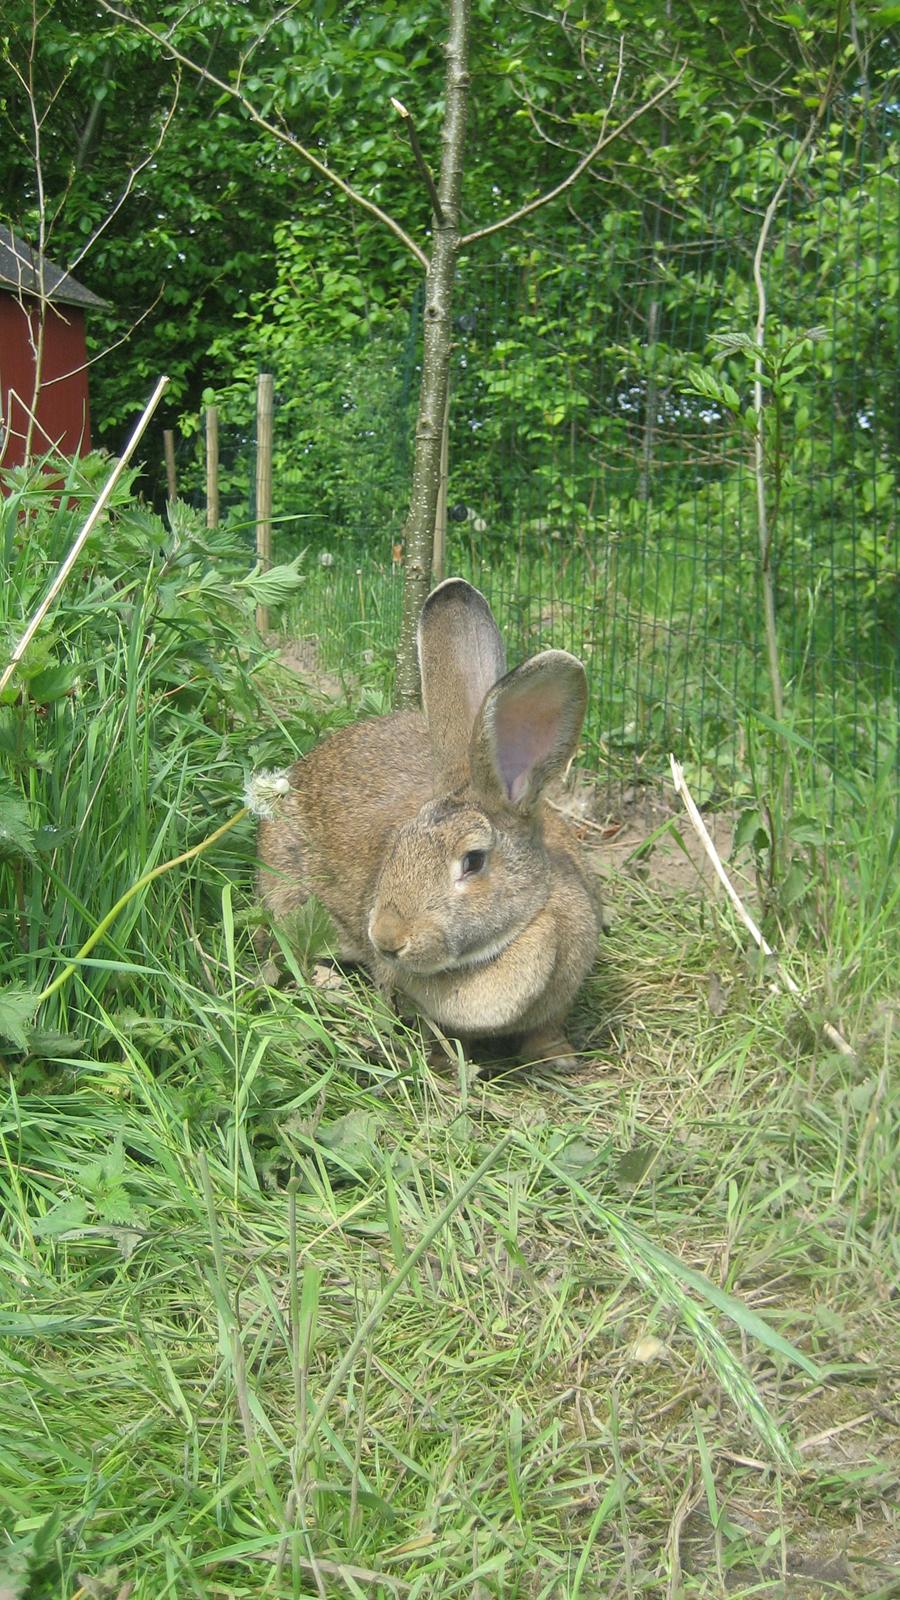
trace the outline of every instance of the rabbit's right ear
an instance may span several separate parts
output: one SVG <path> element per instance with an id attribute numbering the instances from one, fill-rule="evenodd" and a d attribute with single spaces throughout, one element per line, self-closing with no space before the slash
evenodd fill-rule
<path id="1" fill-rule="evenodd" d="M 505 673 L 505 649 L 488 602 L 478 590 L 462 579 L 448 579 L 436 587 L 426 600 L 419 619 L 417 639 L 423 706 L 433 750 L 437 785 L 451 791 L 464 780 L 467 772 L 469 743 L 474 723 L 487 693 Z"/>
<path id="2" fill-rule="evenodd" d="M 564 774 L 576 750 L 587 706 L 587 681 L 583 663 L 566 651 L 546 650 L 512 671 L 488 693 L 473 730 L 470 766 L 473 785 L 489 806 L 509 807 L 526 813 L 538 803 L 548 783 Z"/>

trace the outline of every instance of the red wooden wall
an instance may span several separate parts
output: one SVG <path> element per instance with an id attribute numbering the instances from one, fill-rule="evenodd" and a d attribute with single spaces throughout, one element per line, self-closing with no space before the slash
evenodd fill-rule
<path id="1" fill-rule="evenodd" d="M 70 305 L 46 306 L 41 386 L 36 410 L 37 424 L 32 433 L 31 455 L 40 455 L 52 448 L 67 456 L 87 453 L 91 446 L 84 318 L 83 308 Z M 30 408 L 33 400 L 35 363 L 29 321 L 37 334 L 38 303 L 25 297 L 25 311 L 14 294 L 0 288 L 0 467 L 16 466 L 23 462 L 29 415 L 21 402 Z"/>

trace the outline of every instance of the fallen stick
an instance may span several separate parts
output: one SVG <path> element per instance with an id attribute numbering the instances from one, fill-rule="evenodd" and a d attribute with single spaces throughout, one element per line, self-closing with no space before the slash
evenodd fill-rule
<path id="1" fill-rule="evenodd" d="M 784 968 L 752 917 L 745 907 L 731 882 L 684 778 L 683 768 L 670 753 L 670 765 L 674 786 L 685 807 L 689 819 L 733 907 L 759 949 L 773 961 L 776 975 L 783 986 L 800 1004 L 804 1005 L 804 997 L 800 988 Z M 827 1021 L 822 1024 L 822 1029 L 829 1042 L 843 1055 L 853 1057 L 856 1053 L 835 1027 Z"/>

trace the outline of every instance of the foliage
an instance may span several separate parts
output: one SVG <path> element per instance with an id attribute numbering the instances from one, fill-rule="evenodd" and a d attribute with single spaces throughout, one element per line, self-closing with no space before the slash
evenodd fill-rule
<path id="1" fill-rule="evenodd" d="M 161 365 L 171 374 L 170 407 L 196 414 L 204 388 L 227 386 L 240 349 L 247 301 L 296 297 L 295 342 L 303 340 L 313 293 L 324 344 L 335 321 L 331 289 L 355 275 L 366 322 L 410 299 L 409 259 L 399 241 L 335 196 L 289 148 L 257 129 L 239 103 L 172 60 L 163 47 L 120 13 L 75 0 L 37 12 L 20 0 L 5 7 L 0 102 L 5 152 L 0 215 L 36 239 L 112 303 L 110 312 L 90 319 L 95 352 L 128 336 L 93 370 L 95 423 L 102 441 L 113 444 Z M 588 1 L 548 15 L 511 4 L 498 31 L 494 5 L 479 0 L 474 9 L 473 128 L 466 179 L 466 213 L 473 224 L 490 223 L 562 178 L 600 125 L 615 81 L 622 31 L 627 52 L 612 119 L 624 117 L 675 62 L 687 63 L 679 89 L 650 126 L 639 123 L 605 159 L 600 183 L 583 180 L 574 207 L 547 220 L 554 246 L 603 243 L 610 217 L 640 215 L 651 235 L 666 235 L 661 191 L 690 206 L 740 154 L 752 170 L 756 150 L 779 129 L 791 130 L 835 60 L 873 106 L 885 95 L 894 65 L 882 12 L 855 16 L 851 36 L 842 12 L 825 3 L 776 17 L 759 7 L 701 5 L 662 24 L 657 12 L 638 3 L 608 7 L 603 25 Z M 166 0 L 148 20 L 175 48 L 226 83 L 238 82 L 258 112 L 303 141 L 414 234 L 428 227 L 428 207 L 401 125 L 384 114 L 393 94 L 412 109 L 424 148 L 434 164 L 442 114 L 440 44 L 446 19 L 440 0 L 400 0 L 364 14 L 345 1 L 272 13 L 257 2 L 236 7 L 222 0 L 186 10 Z M 527 237 L 542 238 L 540 220 Z"/>
<path id="2" fill-rule="evenodd" d="M 763 209 L 792 149 L 790 140 L 757 149 L 752 175 L 739 148 L 731 155 L 726 186 L 672 207 L 665 242 L 648 238 L 645 216 L 636 208 L 608 217 L 604 274 L 595 272 L 596 247 L 583 244 L 561 258 L 532 246 L 487 267 L 468 260 L 461 268 L 453 361 L 450 499 L 452 560 L 532 613 L 571 617 L 554 641 L 597 659 L 599 728 L 621 753 L 640 751 L 648 768 L 671 739 L 697 741 L 705 794 L 714 793 L 745 742 L 735 723 L 735 703 L 752 706 L 760 625 L 756 523 L 751 465 L 754 302 L 749 264 Z M 855 672 L 867 695 L 890 696 L 898 584 L 896 415 L 888 399 L 900 360 L 895 311 L 898 266 L 896 146 L 860 121 L 860 150 L 845 147 L 851 125 L 832 124 L 811 154 L 788 214 L 777 221 L 771 257 L 768 341 L 764 352 L 766 477 L 775 517 L 774 574 L 782 644 L 802 733 L 812 738 L 818 715 L 825 756 L 854 763 L 872 756 L 848 739 L 852 718 L 834 735 L 824 705 Z M 277 425 L 276 503 L 284 515 L 319 507 L 294 536 L 354 571 L 373 555 L 383 563 L 404 504 L 398 460 L 408 382 L 398 377 L 401 343 L 387 318 L 375 339 L 360 320 L 349 372 L 334 351 L 336 328 L 327 321 L 328 345 L 318 345 L 312 304 L 301 340 L 293 340 L 294 304 L 286 292 L 276 306 L 263 294 L 247 328 L 249 348 L 284 376 Z M 351 275 L 334 315 L 349 313 L 358 286 Z M 704 731 L 678 711 L 686 703 L 710 715 Z M 355 660 L 352 634 L 342 641 L 344 666 Z M 320 610 L 304 626 L 332 626 Z M 243 458 L 231 479 L 250 476 Z"/>
<path id="3" fill-rule="evenodd" d="M 763 212 L 827 83 L 832 107 L 777 221 L 770 255 L 772 359 L 794 354 L 771 393 L 769 467 L 781 520 L 773 557 L 790 668 L 802 666 L 812 633 L 853 622 L 853 650 L 881 659 L 897 608 L 896 515 L 897 228 L 897 148 L 884 18 L 846 19 L 823 4 L 800 15 L 700 8 L 666 25 L 637 5 L 612 10 L 601 28 L 590 7 L 551 17 L 514 8 L 501 41 L 488 6 L 475 5 L 473 123 L 465 193 L 467 225 L 490 222 L 557 180 L 601 124 L 616 75 L 618 29 L 628 29 L 613 118 L 622 118 L 678 59 L 687 67 L 673 95 L 584 176 L 570 203 L 475 248 L 461 269 L 453 379 L 450 504 L 468 514 L 471 556 L 485 567 L 515 546 L 517 566 L 534 574 L 545 538 L 610 567 L 702 562 L 712 608 L 733 562 L 741 573 L 740 635 L 757 626 L 746 413 L 754 300 L 750 263 Z M 276 514 L 285 545 L 376 550 L 384 561 L 406 506 L 415 354 L 400 330 L 412 283 L 401 243 L 332 194 L 287 147 L 255 130 L 236 101 L 169 61 L 157 43 L 118 15 L 73 4 L 33 26 L 27 7 L 11 12 L 5 113 L 13 138 L 18 223 L 34 222 L 40 209 L 26 89 L 46 122 L 41 171 L 49 238 L 70 253 L 104 218 L 124 172 L 145 157 L 175 102 L 162 144 L 85 258 L 84 271 L 120 308 L 95 337 L 116 333 L 166 284 L 160 307 L 96 376 L 101 433 L 116 429 L 165 355 L 187 440 L 196 435 L 201 400 L 216 399 L 222 412 L 224 501 L 252 508 L 253 386 L 258 367 L 277 374 Z M 389 92 L 409 104 L 431 157 L 440 126 L 440 8 L 423 0 L 367 16 L 343 4 L 262 17 L 255 6 L 160 12 L 174 47 L 245 90 L 256 109 L 307 142 L 409 230 L 421 234 L 426 208 L 401 127 L 383 118 Z M 200 455 L 185 453 L 180 470 L 185 493 L 200 494 Z M 713 550 L 702 521 L 713 513 L 721 546 Z M 816 625 L 797 625 L 811 603 Z"/>
<path id="4" fill-rule="evenodd" d="M 387 557 L 392 531 L 399 531 L 407 495 L 409 375 L 402 342 L 403 329 L 396 318 L 383 317 L 374 329 L 360 311 L 346 313 L 350 325 L 343 321 L 342 306 L 357 299 L 360 284 L 353 274 L 329 285 L 332 316 L 345 328 L 341 335 L 329 316 L 318 329 L 314 303 L 310 304 L 309 325 L 298 338 L 295 308 L 286 285 L 280 301 L 252 297 L 242 335 L 244 349 L 229 360 L 231 380 L 205 397 L 217 406 L 220 422 L 220 496 L 223 504 L 244 505 L 255 478 L 256 369 L 276 372 L 273 477 L 278 541 L 285 550 L 310 540 L 321 553 L 347 542 L 355 549 L 374 536 Z M 179 487 L 199 500 L 204 480 L 203 442 L 195 416 L 183 421 L 183 434 L 196 440 L 194 453 L 179 463 Z M 291 251 L 281 251 L 279 270 L 289 280 L 295 268 Z"/>
<path id="5" fill-rule="evenodd" d="M 142 887 L 62 985 L 49 988 L 127 890 L 232 815 L 247 768 L 282 763 L 349 708 L 322 709 L 268 660 L 248 621 L 260 586 L 239 527 L 207 532 L 179 505 L 166 525 L 123 492 L 0 711 L 0 966 L 9 1090 L 0 1107 L 0 1335 L 3 1339 L 0 1586 L 30 1594 L 307 1593 L 659 1594 L 810 1581 L 849 1596 L 891 1586 L 890 1291 L 897 1210 L 894 986 L 898 960 L 895 795 L 861 763 L 852 791 L 811 782 L 799 816 L 777 814 L 755 767 L 753 611 L 733 580 L 746 553 L 740 457 L 749 296 L 746 270 L 718 277 L 700 251 L 711 176 L 727 176 L 722 228 L 767 201 L 800 105 L 817 97 L 843 35 L 825 6 L 781 16 L 701 6 L 667 19 L 621 4 L 606 15 L 642 43 L 623 80 L 630 105 L 676 49 L 693 55 L 672 110 L 625 145 L 555 253 L 538 229 L 509 260 L 547 354 L 465 306 L 458 357 L 459 417 L 489 448 L 462 452 L 450 499 L 475 509 L 485 534 L 504 627 L 521 648 L 570 638 L 594 672 L 592 764 L 655 760 L 677 732 L 712 794 L 747 780 L 739 853 L 749 852 L 762 885 L 783 832 L 803 872 L 764 908 L 797 918 L 783 951 L 808 997 L 799 1012 L 744 955 L 741 930 L 624 872 L 611 887 L 617 916 L 580 1020 L 586 1070 L 566 1084 L 480 1075 L 450 1049 L 442 1070 L 365 984 L 319 987 L 296 962 L 289 993 L 267 987 L 251 949 L 253 848 L 249 823 Z M 297 490 L 310 497 L 321 472 L 329 516 L 347 528 L 390 505 L 392 468 L 352 493 L 324 470 L 332 453 L 380 452 L 379 389 L 393 365 L 380 351 L 372 384 L 344 381 L 351 421 L 328 409 L 342 341 L 390 333 L 403 270 L 399 252 L 268 152 L 235 109 L 194 84 L 176 138 L 136 186 L 147 231 L 109 226 L 109 270 L 145 304 L 157 247 L 180 294 L 111 377 L 100 411 L 117 426 L 164 342 L 178 345 L 181 401 L 232 380 L 247 308 L 251 335 L 232 395 L 238 405 L 277 337 L 301 438 Z M 333 4 L 270 13 L 245 75 L 252 93 L 409 218 L 424 209 L 395 129 L 370 134 L 390 90 L 413 102 L 427 141 L 437 127 L 435 6 L 367 11 Z M 487 218 L 546 185 L 580 149 L 615 61 L 614 43 L 573 6 L 551 36 L 532 7 L 503 30 L 479 3 L 479 147 L 466 204 Z M 61 246 L 109 201 L 124 146 L 157 125 L 173 73 L 130 29 L 71 3 L 36 41 L 48 164 Z M 806 348 L 807 331 L 830 319 L 782 313 L 771 352 L 778 389 L 782 515 L 812 547 L 818 535 L 796 467 L 806 449 L 820 475 L 824 388 L 788 356 L 831 361 L 831 437 L 851 518 L 855 612 L 865 540 L 873 652 L 891 598 L 879 546 L 894 493 L 857 413 L 851 349 L 896 349 L 888 296 L 858 323 Z M 91 460 L 64 484 L 12 475 L 2 509 L 4 639 L 16 637 L 104 467 Z M 857 685 L 831 672 L 834 749 L 814 736 L 822 711 L 811 639 L 820 617 L 789 611 L 793 573 L 779 575 L 797 646 L 791 747 L 803 780 L 883 737 L 880 666 Z M 383 645 L 398 580 L 341 549 L 335 563 L 267 575 L 300 617 L 311 593 L 342 584 L 355 609 L 331 616 L 343 665 Z M 261 29 L 259 13 L 215 3 L 155 16 L 226 76 Z M 866 168 L 851 226 L 834 202 L 843 266 L 810 226 L 804 245 L 826 300 L 840 294 L 875 171 Z M 879 84 L 886 13 L 854 21 L 853 67 L 869 96 Z M 696 571 L 684 553 L 702 551 L 714 667 L 736 666 L 714 697 L 696 642 Z M 646 326 L 592 327 L 580 310 L 630 304 L 650 251 Z M 688 215 L 692 249 L 668 271 L 660 191 Z M 266 244 L 298 182 L 311 195 L 302 226 L 279 235 L 280 271 Z M 93 111 L 110 99 L 102 161 L 79 160 Z M 27 59 L 32 13 L 14 2 L 7 49 Z M 820 1021 L 834 1017 L 854 1044 L 851 1058 L 823 1048 Z M 315 270 L 330 294 L 328 314 L 290 288 Z M 602 283 L 596 248 L 619 226 L 625 245 Z M 760 159 L 760 188 L 738 192 L 729 164 Z M 18 88 L 1 108 L 17 139 L 31 124 Z M 759 1470 L 782 1451 L 787 1416 L 798 1470 Z M 799 258 L 786 247 L 777 269 L 809 294 Z M 307 418 L 302 396 L 321 359 L 326 379 Z M 202 158 L 220 135 L 234 167 Z M 836 1433 L 854 1440 L 849 1464 L 831 1448 Z M 644 470 L 662 459 L 665 488 Z"/>
<path id="6" fill-rule="evenodd" d="M 251 947 L 254 862 L 248 824 L 240 823 L 208 851 L 146 883 L 52 996 L 49 982 L 146 868 L 163 865 L 234 813 L 247 766 L 279 765 L 350 708 L 320 709 L 267 658 L 253 632 L 241 530 L 207 531 L 179 504 L 166 525 L 120 490 L 1 714 L 0 994 L 12 1008 L 0 1103 L 1 1575 L 9 1590 L 39 1600 L 64 1592 L 221 1594 L 222 1585 L 301 1595 L 314 1575 L 340 1592 L 409 1584 L 511 1596 L 540 1580 L 549 1596 L 610 1589 L 626 1552 L 646 1593 L 665 1592 L 667 1533 L 694 1468 L 705 1485 L 708 1518 L 680 1558 L 702 1584 L 722 1571 L 763 1581 L 776 1529 L 792 1565 L 844 1536 L 850 1514 L 868 1588 L 883 1551 L 889 1453 L 878 1420 L 888 1403 L 888 1249 L 896 1196 L 888 1009 L 899 954 L 889 795 L 866 781 L 835 830 L 812 795 L 823 851 L 803 942 L 783 951 L 811 999 L 803 1016 L 759 978 L 730 929 L 626 873 L 611 888 L 618 915 L 578 1021 L 586 1069 L 567 1082 L 479 1074 L 453 1055 L 436 1071 L 417 1037 L 362 983 L 347 977 L 318 986 L 296 962 L 290 991 L 267 987 Z M 61 486 L 38 471 L 10 473 L 2 514 L 4 628 L 15 635 L 107 469 L 92 457 Z M 759 1454 L 783 1451 L 782 1415 L 805 1444 L 800 1471 L 759 1472 Z M 835 1015 L 859 1049 L 853 1061 L 821 1050 L 817 1014 Z M 846 1470 L 816 1438 L 871 1418 Z M 280 597 L 297 608 L 307 593 L 290 567 Z M 731 999 L 704 1008 L 712 973 Z M 844 1595 L 861 1592 L 849 1566 Z"/>

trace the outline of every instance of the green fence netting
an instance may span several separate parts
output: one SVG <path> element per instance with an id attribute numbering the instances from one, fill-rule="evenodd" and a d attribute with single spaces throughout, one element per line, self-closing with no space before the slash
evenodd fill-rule
<path id="1" fill-rule="evenodd" d="M 591 676 L 588 761 L 614 777 L 653 776 L 672 748 L 688 763 L 703 798 L 734 787 L 773 716 L 765 643 L 752 420 L 755 330 L 760 310 L 753 263 L 767 206 L 792 154 L 789 142 L 746 157 L 739 149 L 716 190 L 677 192 L 610 212 L 591 233 L 556 241 L 548 231 L 504 257 L 461 260 L 456 295 L 451 381 L 447 569 L 469 575 L 486 590 L 501 617 L 512 661 L 552 643 L 581 655 Z M 778 207 L 760 261 L 766 297 L 763 491 L 771 535 L 771 569 L 789 736 L 822 774 L 896 764 L 900 586 L 897 523 L 900 439 L 900 116 L 889 107 L 877 118 L 831 125 L 802 159 Z M 310 379 L 299 395 L 276 376 L 276 545 L 281 557 L 306 547 L 308 582 L 291 626 L 315 638 L 323 666 L 352 670 L 365 650 L 392 650 L 400 617 L 402 567 L 392 559 L 405 514 L 419 362 L 419 301 L 406 320 L 340 352 L 310 352 Z M 223 484 L 253 517 L 252 423 L 225 432 Z"/>

